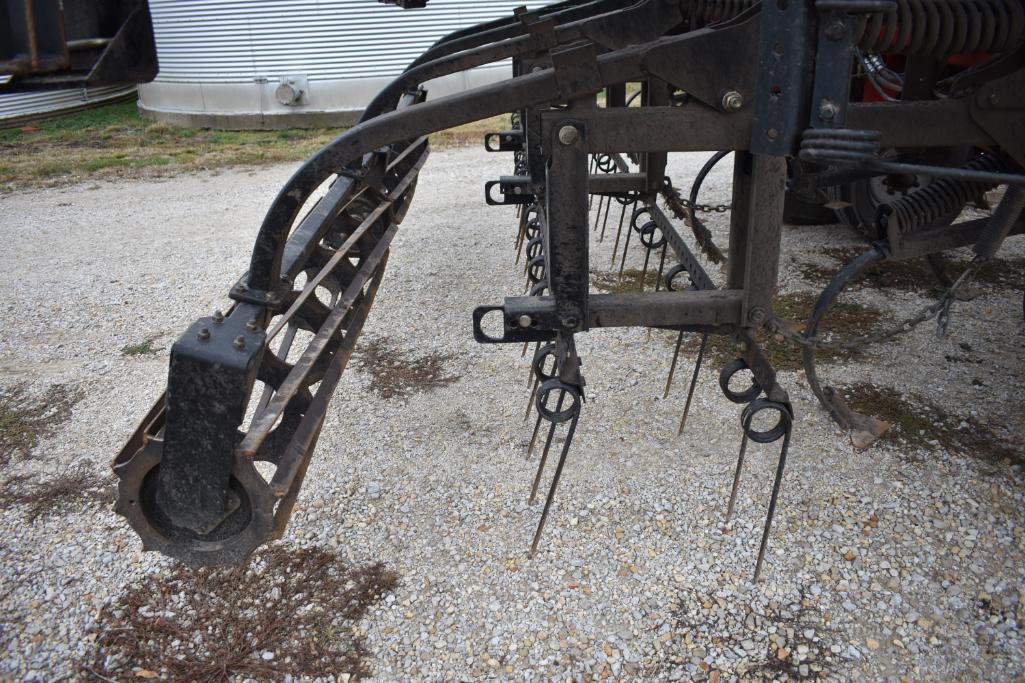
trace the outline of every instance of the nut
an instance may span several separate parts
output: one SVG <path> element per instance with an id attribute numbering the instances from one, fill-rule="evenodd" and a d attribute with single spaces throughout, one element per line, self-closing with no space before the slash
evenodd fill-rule
<path id="1" fill-rule="evenodd" d="M 233 344 L 236 349 L 241 350 L 245 349 L 245 340 L 243 336 L 239 335 L 234 339 Z"/>
<path id="2" fill-rule="evenodd" d="M 734 112 L 738 111 L 743 107 L 744 99 L 742 95 L 738 91 L 732 90 L 724 94 L 721 102 L 723 110 L 729 112 Z"/>
<path id="3" fill-rule="evenodd" d="M 575 126 L 569 125 L 565 125 L 560 128 L 558 133 L 559 141 L 565 145 L 571 145 L 576 143 L 579 139 L 579 131 Z"/>
<path id="4" fill-rule="evenodd" d="M 832 120 L 838 114 L 838 108 L 833 102 L 825 101 L 819 105 L 818 114 L 819 118 L 826 121 Z"/>
<path id="5" fill-rule="evenodd" d="M 214 311 L 212 318 L 213 322 L 218 324 L 223 323 L 224 319 L 224 313 L 219 309 Z"/>
<path id="6" fill-rule="evenodd" d="M 839 41 L 847 34 L 847 29 L 844 23 L 839 21 L 833 21 L 826 29 L 825 34 L 828 39 L 832 41 Z"/>
<path id="7" fill-rule="evenodd" d="M 207 341 L 210 337 L 210 333 L 209 329 L 204 327 L 199 330 L 197 334 L 197 338 L 201 341 Z"/>

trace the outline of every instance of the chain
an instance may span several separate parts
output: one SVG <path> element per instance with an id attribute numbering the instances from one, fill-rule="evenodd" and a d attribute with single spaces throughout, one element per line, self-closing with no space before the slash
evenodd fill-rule
<path id="1" fill-rule="evenodd" d="M 698 245 L 701 250 L 711 262 L 726 266 L 726 257 L 714 242 L 712 234 L 696 214 L 699 211 L 724 213 L 732 208 L 730 204 L 709 205 L 693 203 L 681 196 L 668 177 L 664 177 L 661 193 L 668 209 L 678 220 L 682 220 L 691 228 Z"/>
<path id="2" fill-rule="evenodd" d="M 937 335 L 941 338 L 946 336 L 951 306 L 959 290 L 973 279 L 986 260 L 981 257 L 976 257 L 959 277 L 943 294 L 937 302 L 920 310 L 917 314 L 880 333 L 866 335 L 844 340 L 826 340 L 821 337 L 809 338 L 802 335 L 791 325 L 774 317 L 768 321 L 767 328 L 772 332 L 798 345 L 815 349 L 857 350 L 871 343 L 878 343 L 909 332 L 925 322 L 938 317 Z"/>
<path id="3" fill-rule="evenodd" d="M 713 213 L 724 213 L 732 209 L 732 203 L 712 204 L 692 203 L 690 200 L 681 196 L 678 189 L 667 184 L 663 191 L 664 198 L 669 205 L 674 201 L 682 208 L 698 212 Z M 678 213 L 675 209 L 673 213 Z M 678 218 L 683 218 L 683 216 L 678 216 Z M 672 196 L 672 201 L 669 197 Z"/>

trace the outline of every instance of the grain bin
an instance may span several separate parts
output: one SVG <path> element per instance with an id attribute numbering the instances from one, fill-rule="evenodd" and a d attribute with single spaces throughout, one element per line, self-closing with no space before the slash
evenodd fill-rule
<path id="1" fill-rule="evenodd" d="M 160 71 L 155 81 L 140 87 L 140 109 L 144 116 L 176 124 L 231 129 L 333 126 L 351 124 L 374 95 L 432 43 L 449 32 L 481 22 L 511 15 L 516 6 L 538 7 L 549 3 L 518 0 L 432 0 L 426 9 L 403 10 L 370 0 L 330 0 L 285 2 L 280 0 L 150 0 Z M 508 74 L 507 64 L 478 69 L 433 82 L 430 89 L 432 98 L 497 80 Z"/>

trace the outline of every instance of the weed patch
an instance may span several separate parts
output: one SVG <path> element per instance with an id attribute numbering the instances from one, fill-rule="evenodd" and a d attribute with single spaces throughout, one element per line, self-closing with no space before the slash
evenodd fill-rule
<path id="1" fill-rule="evenodd" d="M 1025 453 L 1001 439 L 993 430 L 970 416 L 960 417 L 914 394 L 903 394 L 891 388 L 860 383 L 837 389 L 850 407 L 856 411 L 890 421 L 892 428 L 885 438 L 895 438 L 913 447 L 928 448 L 938 446 L 963 455 L 994 463 L 1025 464 Z"/>
<path id="2" fill-rule="evenodd" d="M 360 344 L 357 353 L 361 368 L 371 376 L 371 390 L 383 399 L 405 398 L 415 393 L 425 393 L 451 384 L 459 379 L 458 375 L 449 374 L 445 368 L 454 356 L 447 354 L 439 354 L 433 353 L 418 357 L 395 347 L 382 338 L 371 338 Z"/>
<path id="3" fill-rule="evenodd" d="M 154 354 L 162 350 L 162 348 L 153 346 L 155 338 L 151 338 L 139 343 L 126 345 L 121 350 L 122 355 L 129 356 L 133 356 Z"/>
<path id="4" fill-rule="evenodd" d="M 57 384 L 41 396 L 31 396 L 23 385 L 0 389 L 0 467 L 6 466 L 14 456 L 27 458 L 40 440 L 53 434 L 57 428 L 69 419 L 73 407 L 81 398 L 81 393 Z"/>
<path id="5" fill-rule="evenodd" d="M 621 275 L 616 271 L 591 271 L 591 283 L 595 288 L 608 293 L 624 293 L 641 291 L 642 281 L 646 289 L 653 289 L 655 280 L 657 276 L 657 271 L 652 271 L 645 274 L 643 270 L 637 269 L 624 269 Z"/>
<path id="6" fill-rule="evenodd" d="M 116 490 L 112 477 L 97 477 L 93 463 L 88 461 L 72 465 L 56 475 L 44 477 L 27 474 L 14 475 L 0 484 L 0 507 L 23 504 L 26 508 L 28 521 L 32 522 L 46 514 L 66 512 L 92 502 L 108 504 L 114 501 Z"/>
<path id="7" fill-rule="evenodd" d="M 874 265 L 849 284 L 848 288 L 870 287 L 875 288 L 886 288 L 914 292 L 936 297 L 946 289 L 939 284 L 924 257 L 902 261 L 885 261 Z M 1025 257 L 994 259 L 979 270 L 973 283 L 994 288 L 1025 289 Z M 797 267 L 804 280 L 811 284 L 826 285 L 840 269 L 867 249 L 863 246 L 840 246 L 825 249 L 820 253 L 837 264 L 833 266 L 824 266 L 816 263 L 800 262 Z M 946 260 L 946 272 L 953 281 L 967 268 L 968 261 L 956 259 Z"/>
<path id="8" fill-rule="evenodd" d="M 286 675 L 324 677 L 347 673 L 355 679 L 370 674 L 366 648 L 355 628 L 370 606 L 397 584 L 397 575 L 378 564 L 353 568 L 326 551 L 315 547 L 295 548 L 277 544 L 259 549 L 247 567 L 190 569 L 179 564 L 165 574 L 149 576 L 102 609 L 93 628 L 98 648 L 90 661 L 80 663 L 81 674 L 120 680 L 143 678 L 219 682 L 239 677 L 262 680 L 281 680 Z"/>
<path id="9" fill-rule="evenodd" d="M 841 337 L 855 337 L 881 330 L 885 327 L 886 315 L 881 309 L 851 302 L 838 301 L 831 308 L 819 330 L 819 336 L 831 333 Z M 801 347 L 768 332 L 763 327 L 756 335 L 768 359 L 777 370 L 797 370 L 803 368 Z M 797 331 L 803 330 L 817 299 L 817 294 L 802 291 L 777 296 L 772 304 L 777 317 L 796 323 Z M 708 339 L 706 357 L 716 367 L 721 367 L 737 357 L 738 352 L 732 338 L 712 335 Z M 825 363 L 847 361 L 858 357 L 859 352 L 845 349 L 817 349 L 816 354 L 817 362 Z M 696 353 L 700 345 L 700 335 L 690 335 L 684 342 L 682 348 L 690 353 Z M 669 338 L 671 344 L 675 344 L 675 336 Z"/>

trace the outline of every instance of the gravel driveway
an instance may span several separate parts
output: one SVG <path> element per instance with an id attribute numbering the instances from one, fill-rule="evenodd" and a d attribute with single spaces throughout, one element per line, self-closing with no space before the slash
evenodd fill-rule
<path id="1" fill-rule="evenodd" d="M 823 365 L 822 372 L 833 384 L 885 386 L 911 404 L 942 406 L 953 437 L 907 434 L 858 453 L 820 410 L 797 371 L 780 373 L 796 407 L 795 433 L 780 505 L 761 582 L 750 582 L 776 458 L 774 446 L 751 449 L 732 528 L 722 528 L 739 438 L 739 410 L 718 391 L 716 365 L 703 372 L 686 433 L 675 435 L 694 353 L 685 354 L 669 399 L 661 398 L 675 337 L 666 331 L 600 330 L 578 337 L 588 398 L 539 555 L 525 554 L 541 508 L 525 503 L 536 461 L 523 460 L 531 425 L 523 421 L 528 366 L 518 347 L 478 347 L 470 336 L 470 309 L 523 291 L 519 267 L 512 264 L 515 220 L 511 210 L 483 206 L 482 181 L 508 172 L 509 158 L 473 149 L 436 151 L 421 176 L 416 198 L 398 237 L 365 336 L 413 365 L 431 361 L 444 379 L 383 396 L 375 390 L 371 358 L 357 356 L 339 387 L 284 543 L 330 549 L 351 563 L 382 562 L 398 574 L 398 585 L 357 624 L 378 680 L 563 679 L 720 680 L 774 678 L 1006 680 L 1024 676 L 1025 480 L 1019 461 L 1025 429 L 1022 293 L 1010 287 L 984 285 L 978 298 L 955 306 L 948 339 L 937 339 L 932 324 L 855 358 Z M 169 345 L 193 319 L 225 305 L 224 294 L 242 271 L 263 212 L 293 167 L 279 166 L 158 181 L 80 186 L 0 196 L 1 287 L 0 385 L 40 395 L 56 384 L 81 392 L 68 421 L 39 443 L 30 459 L 14 458 L 6 474 L 54 473 L 86 460 L 100 481 L 110 460 L 164 386 Z M 107 503 L 74 502 L 29 521 L 25 504 L 0 504 L 0 678 L 50 680 L 75 674 L 96 647 L 90 631 L 98 610 L 132 584 L 169 572 L 171 562 L 141 551 L 140 543 Z M 818 291 L 808 280 L 809 264 L 835 268 L 824 251 L 858 243 L 854 235 L 839 227 L 786 228 L 781 292 Z M 930 300 L 921 291 L 853 291 L 851 300 L 878 308 L 887 321 L 912 312 Z M 729 163 L 710 176 L 702 201 L 728 200 Z M 957 431 L 989 434 L 1005 446 L 998 456 L 959 437 Z M 706 156 L 683 155 L 670 164 L 681 185 Z M 593 248 L 592 267 L 606 269 L 612 248 L 609 238 Z M 160 352 L 125 356 L 121 348 L 148 340 Z M 725 214 L 708 223 L 724 245 Z M 1019 261 L 1025 253 L 1019 237 L 1005 252 Z"/>

